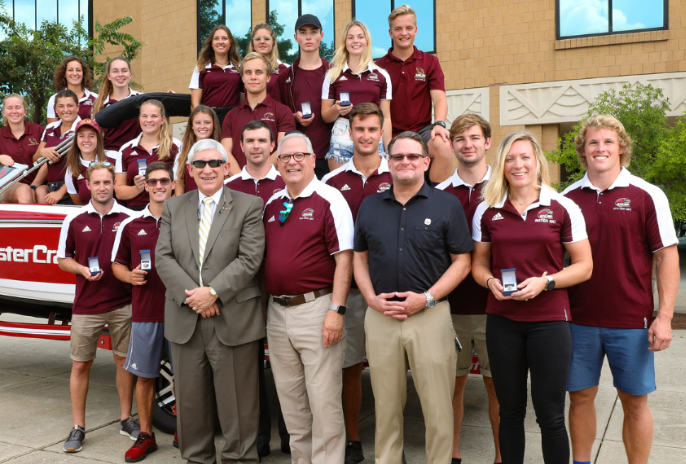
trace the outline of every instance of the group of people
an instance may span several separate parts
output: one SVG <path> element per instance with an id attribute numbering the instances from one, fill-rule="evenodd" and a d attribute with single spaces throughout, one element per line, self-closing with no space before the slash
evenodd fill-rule
<path id="1" fill-rule="evenodd" d="M 652 441 L 652 421 L 646 398 L 656 387 L 652 352 L 668 348 L 679 277 L 677 240 L 665 194 L 628 172 L 632 143 L 621 123 L 611 116 L 597 115 L 583 122 L 575 147 L 586 176 L 561 194 L 551 188 L 547 162 L 537 138 L 523 130 L 505 136 L 490 167 L 485 160 L 491 143 L 491 125 L 476 114 L 461 115 L 446 128 L 447 103 L 439 60 L 414 48 L 416 13 L 405 4 L 388 16 L 393 48 L 377 63 L 371 61 L 371 36 L 362 22 L 349 23 L 330 64 L 318 56 L 323 29 L 315 15 L 301 15 L 294 28 L 301 56 L 290 68 L 279 61 L 274 30 L 265 23 L 254 28 L 251 49 L 241 61 L 234 38 L 226 26 L 216 26 L 204 44 L 190 84 L 192 111 L 182 142 L 172 138 L 162 103 L 151 99 L 141 105 L 139 118 L 104 131 L 90 117 L 104 107 L 132 95 L 130 63 L 121 58 L 110 59 L 100 95 L 88 91 L 89 71 L 79 59 L 65 59 L 49 125 L 45 129 L 24 121 L 26 110 L 21 96 L 6 96 L 3 110 L 7 123 L 0 138 L 0 164 L 44 156 L 54 162 L 6 194 L 10 201 L 84 204 L 63 223 L 58 254 L 59 267 L 77 275 L 71 339 L 72 372 L 70 381 L 74 424 L 63 450 L 79 452 L 85 437 L 85 408 L 89 374 L 102 326 L 110 326 L 121 406 L 121 432 L 136 441 L 124 459 L 137 463 L 157 448 L 151 422 L 155 378 L 164 351 L 173 363 L 179 445 L 182 458 L 191 463 L 215 463 L 215 415 L 224 440 L 220 461 L 256 463 L 270 452 L 270 413 L 266 397 L 263 340 L 266 336 L 279 403 L 281 449 L 296 463 L 358 463 L 365 459 L 358 427 L 362 397 L 361 376 L 365 354 L 369 364 L 376 414 L 375 461 L 396 464 L 403 461 L 403 419 L 409 366 L 425 417 L 427 462 L 459 462 L 464 393 L 473 351 L 479 356 L 493 433 L 495 463 L 523 463 L 528 381 L 541 436 L 544 463 L 589 463 L 595 434 L 595 397 L 605 355 L 625 412 L 623 436 L 629 463 L 647 463 Z M 54 149 L 71 132 L 76 140 L 65 158 Z M 655 262 L 659 308 L 653 318 L 652 269 Z M 564 409 L 566 392 L 570 393 L 570 449 Z M 131 418 L 133 376 L 140 423 Z"/>

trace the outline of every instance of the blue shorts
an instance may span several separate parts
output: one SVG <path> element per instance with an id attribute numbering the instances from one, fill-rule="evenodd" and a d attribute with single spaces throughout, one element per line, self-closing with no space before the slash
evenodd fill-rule
<path id="1" fill-rule="evenodd" d="M 656 391 L 654 360 L 654 352 L 649 351 L 648 329 L 603 328 L 570 323 L 573 343 L 572 358 L 568 379 L 567 390 L 573 392 L 593 387 L 598 385 L 605 354 L 612 372 L 614 387 L 623 392 L 631 395 L 640 396 Z"/>
<path id="2" fill-rule="evenodd" d="M 169 343 L 164 337 L 164 322 L 133 322 L 131 328 L 131 332 L 128 351 L 124 365 L 124 369 L 139 377 L 148 378 L 157 378 L 160 374 L 160 366 L 164 348 L 167 353 L 171 353 Z"/>

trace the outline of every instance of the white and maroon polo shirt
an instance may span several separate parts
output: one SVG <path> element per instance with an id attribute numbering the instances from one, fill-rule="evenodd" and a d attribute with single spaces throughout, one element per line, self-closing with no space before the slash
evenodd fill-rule
<path id="1" fill-rule="evenodd" d="M 256 179 L 249 174 L 245 165 L 241 172 L 225 180 L 226 187 L 230 189 L 252 195 L 259 196 L 263 201 L 265 205 L 271 197 L 279 191 L 285 188 L 285 184 L 280 174 L 272 164 L 270 170 L 264 178 L 260 179 Z"/>
<path id="2" fill-rule="evenodd" d="M 242 79 L 238 70 L 230 63 L 223 68 L 217 64 L 208 63 L 202 71 L 198 71 L 197 66 L 194 69 L 189 87 L 192 90 L 202 90 L 201 104 L 216 108 L 237 106 L 239 103 L 239 95 L 243 90 L 243 86 Z"/>
<path id="3" fill-rule="evenodd" d="M 623 167 L 618 177 L 607 190 L 601 191 L 590 182 L 587 175 L 562 193 L 579 205 L 586 221 L 593 257 L 594 268 L 591 279 L 568 289 L 573 318 L 573 322 L 590 326 L 639 329 L 649 327 L 652 322 L 654 306 L 651 282 L 652 274 L 653 253 L 661 249 L 678 243 L 667 198 L 659 188 L 633 175 Z"/>
<path id="4" fill-rule="evenodd" d="M 405 61 L 400 60 L 392 54 L 392 47 L 385 56 L 376 61 L 376 65 L 386 70 L 390 76 L 394 90 L 394 100 L 391 105 L 391 117 L 393 125 L 393 137 L 404 131 L 417 132 L 432 122 L 432 103 L 430 91 L 435 90 L 445 91 L 444 75 L 437 57 L 421 51 L 415 45 L 413 55 Z M 412 107 L 412 111 L 407 110 Z"/>
<path id="5" fill-rule="evenodd" d="M 94 103 L 98 96 L 99 95 L 87 89 L 84 89 L 84 96 L 78 100 L 79 106 L 78 114 L 81 119 L 91 118 Z M 56 94 L 53 94 L 49 100 L 47 108 L 47 118 L 58 118 L 55 112 L 55 100 Z"/>
<path id="6" fill-rule="evenodd" d="M 9 125 L 6 125 L 0 128 L 0 153 L 11 157 L 15 163 L 25 164 L 31 167 L 33 164 L 33 157 L 40 143 L 42 135 L 46 127 L 28 121 L 24 121 L 25 127 L 24 133 L 17 139 L 13 134 Z M 23 178 L 20 182 L 30 185 L 37 174 L 37 170 Z"/>
<path id="7" fill-rule="evenodd" d="M 91 193 L 86 184 L 86 172 L 90 165 L 91 161 L 87 161 L 80 159 L 81 164 L 79 174 L 78 176 L 71 172 L 71 168 L 67 166 L 64 180 L 67 187 L 67 193 L 71 195 L 79 195 L 81 202 L 85 205 L 89 203 L 91 199 Z M 115 165 L 116 161 L 114 158 L 107 157 L 107 161 Z"/>
<path id="8" fill-rule="evenodd" d="M 155 250 L 160 228 L 160 220 L 151 214 L 148 206 L 140 214 L 130 217 L 124 221 L 117 232 L 111 256 L 112 262 L 127 266 L 132 270 L 141 264 L 140 250 L 150 250 L 152 262 L 152 269 L 147 273 L 146 282 L 143 286 L 132 286 L 132 322 L 164 322 L 164 299 L 166 288 L 156 271 L 155 262 Z"/>
<path id="9" fill-rule="evenodd" d="M 50 148 L 55 147 L 66 140 L 70 136 L 74 134 L 75 128 L 81 119 L 78 115 L 68 131 L 63 134 L 61 132 L 62 121 L 59 120 L 47 125 L 40 140 L 45 142 L 45 148 Z M 61 157 L 59 162 L 54 164 L 48 163 L 48 167 L 47 182 L 63 182 L 66 168 L 66 154 Z"/>
<path id="10" fill-rule="evenodd" d="M 393 180 L 389 168 L 387 159 L 382 156 L 380 166 L 367 178 L 354 166 L 354 156 L 342 166 L 324 176 L 322 182 L 335 188 L 340 191 L 350 208 L 354 220 L 356 219 L 361 203 L 367 196 L 386 191 L 392 186 Z"/>
<path id="11" fill-rule="evenodd" d="M 117 128 L 109 129 L 101 128 L 101 133 L 103 134 L 104 148 L 109 151 L 119 151 L 125 143 L 137 137 L 141 132 L 140 124 L 138 117 L 123 121 Z M 108 95 L 103 99 L 103 109 L 117 102 Z M 129 88 L 129 94 L 126 98 L 137 95 L 142 94 L 142 93 Z"/>
<path id="12" fill-rule="evenodd" d="M 578 206 L 571 200 L 546 187 L 541 187 L 539 201 L 530 204 L 521 216 L 506 196 L 497 205 L 490 207 L 484 201 L 478 206 L 474 215 L 472 229 L 473 241 L 491 243 L 491 270 L 496 278 L 501 279 L 501 270 L 515 268 L 518 284 L 530 277 L 541 277 L 545 271 L 550 275 L 562 270 L 565 251 L 564 244 L 577 242 L 587 238 L 584 219 Z M 551 291 L 543 291 L 535 299 L 527 301 L 507 300 L 497 301 L 493 294 L 489 293 L 486 312 L 503 316 L 516 321 L 562 321 L 571 320 L 567 289 L 555 289 Z"/>
<path id="13" fill-rule="evenodd" d="M 361 74 L 354 74 L 346 64 L 341 73 L 335 81 L 331 83 L 330 74 L 327 72 L 322 89 L 322 100 L 330 100 L 332 101 L 341 100 L 340 96 L 341 92 L 350 92 L 350 100 L 353 106 L 360 103 L 374 103 L 379 105 L 382 100 L 392 100 L 392 87 L 390 77 L 386 71 L 373 63 L 370 63 L 367 68 Z"/>
<path id="14" fill-rule="evenodd" d="M 111 271 L 111 256 L 116 234 L 124 221 L 130 216 L 136 213 L 118 204 L 115 199 L 112 209 L 104 216 L 97 212 L 90 203 L 66 217 L 63 223 L 60 235 L 57 258 L 72 258 L 81 265 L 88 266 L 88 257 L 97 257 L 104 276 L 99 280 L 94 282 L 87 281 L 81 274 L 76 274 L 76 289 L 72 314 L 97 314 L 109 312 L 121 308 L 131 302 L 131 286 L 118 280 Z"/>
<path id="15" fill-rule="evenodd" d="M 116 161 L 115 173 L 127 173 L 127 185 L 134 185 L 133 180 L 138 173 L 138 159 L 146 159 L 147 165 L 159 160 L 157 152 L 159 145 L 148 151 L 139 145 L 142 136 L 142 132 L 134 139 L 123 145 Z M 174 168 L 177 155 L 182 151 L 182 142 L 174 138 L 169 155 L 166 159 L 162 160 Z M 139 206 L 149 204 L 149 195 L 147 191 L 143 190 L 139 195 L 134 198 L 126 201 L 128 206 Z M 176 170 L 174 172 L 176 176 Z"/>
<path id="16" fill-rule="evenodd" d="M 291 212 L 282 224 L 279 219 L 280 211 L 285 210 L 284 203 L 291 202 L 286 188 L 272 196 L 265 207 L 263 219 L 265 226 L 266 243 L 265 260 L 265 277 L 268 292 L 272 295 L 298 295 L 332 286 L 336 265 L 334 253 L 353 249 L 353 220 L 349 207 L 342 195 L 335 189 L 314 178 L 298 197 L 294 198 Z"/>
<path id="17" fill-rule="evenodd" d="M 452 314 L 463 314 L 468 315 L 485 314 L 489 290 L 476 283 L 470 272 L 464 279 L 448 296 Z M 488 165 L 487 172 L 482 180 L 474 186 L 465 183 L 460 177 L 457 170 L 450 178 L 439 184 L 436 188 L 455 195 L 459 200 L 464 210 L 469 228 L 472 234 L 472 221 L 478 205 L 482 203 L 481 196 L 483 188 L 491 175 L 491 169 Z"/>

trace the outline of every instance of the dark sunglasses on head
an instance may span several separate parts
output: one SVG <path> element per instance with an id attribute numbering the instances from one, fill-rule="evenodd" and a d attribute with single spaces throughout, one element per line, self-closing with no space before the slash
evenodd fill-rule
<path id="1" fill-rule="evenodd" d="M 212 160 L 196 160 L 191 163 L 195 168 L 202 169 L 203 169 L 208 163 L 211 168 L 217 168 L 224 164 L 225 162 L 221 159 L 214 159 Z"/>
<path id="2" fill-rule="evenodd" d="M 420 154 L 410 153 L 412 154 L 394 155 L 388 155 L 389 159 L 392 161 L 402 161 L 404 157 L 408 159 L 407 160 L 411 162 L 415 162 L 424 157 L 424 156 Z"/>
<path id="3" fill-rule="evenodd" d="M 93 166 L 94 165 L 99 163 L 106 167 L 109 167 L 113 165 L 110 162 L 106 161 L 102 162 L 96 161 L 92 161 L 91 163 L 90 161 L 89 167 Z"/>
<path id="4" fill-rule="evenodd" d="M 153 178 L 145 180 L 145 181 L 149 186 L 154 187 L 159 183 L 162 186 L 167 186 L 170 184 L 171 180 L 170 178 L 162 178 L 158 179 Z"/>

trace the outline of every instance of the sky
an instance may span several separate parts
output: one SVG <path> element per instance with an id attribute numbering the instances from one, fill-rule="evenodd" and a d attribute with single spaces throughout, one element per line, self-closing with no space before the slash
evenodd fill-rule
<path id="1" fill-rule="evenodd" d="M 560 36 L 565 37 L 589 34 L 607 33 L 609 31 L 608 18 L 609 5 L 608 0 L 559 0 L 560 10 Z M 612 0 L 613 24 L 613 32 L 627 31 L 639 29 L 645 29 L 662 27 L 664 16 L 664 0 Z"/>

